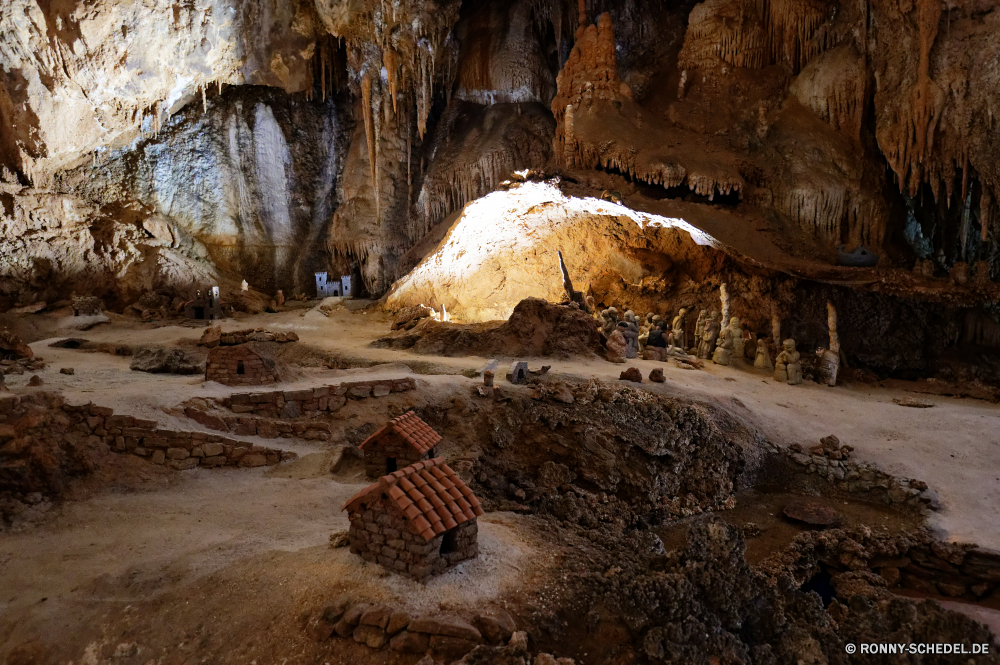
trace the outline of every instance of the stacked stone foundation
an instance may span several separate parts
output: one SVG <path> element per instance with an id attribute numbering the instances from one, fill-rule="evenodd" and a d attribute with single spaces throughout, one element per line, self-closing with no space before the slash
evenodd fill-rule
<path id="1" fill-rule="evenodd" d="M 468 521 L 445 533 L 436 536 L 428 541 L 408 530 L 406 523 L 400 516 L 378 510 L 366 509 L 351 520 L 349 535 L 351 552 L 370 562 L 378 564 L 389 570 L 418 581 L 426 581 L 430 576 L 441 573 L 463 561 L 478 556 L 478 525 L 475 519 Z M 445 552 L 442 552 L 442 543 L 447 540 Z"/>

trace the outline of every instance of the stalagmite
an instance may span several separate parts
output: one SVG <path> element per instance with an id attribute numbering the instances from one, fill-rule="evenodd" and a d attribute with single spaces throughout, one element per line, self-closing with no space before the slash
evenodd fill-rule
<path id="1" fill-rule="evenodd" d="M 724 282 L 720 288 L 720 294 L 722 317 L 722 322 L 727 322 L 731 319 L 729 315 L 730 309 L 730 300 L 726 284 Z"/>

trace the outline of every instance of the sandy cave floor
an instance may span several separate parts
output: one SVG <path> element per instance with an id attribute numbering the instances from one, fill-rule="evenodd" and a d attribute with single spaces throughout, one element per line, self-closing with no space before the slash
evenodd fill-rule
<path id="1" fill-rule="evenodd" d="M 503 603 L 542 582 L 558 568 L 560 549 L 544 542 L 533 517 L 493 512 L 480 522 L 482 556 L 423 586 L 385 574 L 341 549 L 330 550 L 328 536 L 348 526 L 340 505 L 366 482 L 360 473 L 328 475 L 330 444 L 283 440 L 269 444 L 300 453 L 300 459 L 268 470 L 206 470 L 150 475 L 130 484 L 97 490 L 53 508 L 38 524 L 0 535 L 0 644 L 30 646 L 37 640 L 52 648 L 53 635 L 67 635 L 65 652 L 51 652 L 52 662 L 88 662 L 83 644 L 95 655 L 118 643 L 164 662 L 197 662 L 196 653 L 233 649 L 234 662 L 282 662 L 270 649 L 267 637 L 279 630 L 287 662 L 365 663 L 370 654 L 350 643 L 337 652 L 307 640 L 301 628 L 305 615 L 345 589 L 421 612 Z M 942 509 L 927 520 L 943 539 L 1000 550 L 1000 450 L 998 406 L 986 402 L 922 395 L 934 408 L 910 409 L 892 402 L 904 392 L 866 385 L 830 388 L 808 382 L 798 387 L 775 383 L 764 371 L 713 366 L 690 372 L 660 362 L 633 360 L 646 376 L 655 366 L 665 369 L 666 384 L 642 383 L 643 389 L 717 402 L 753 421 L 773 442 L 812 445 L 829 433 L 856 448 L 855 455 L 897 475 L 922 479 L 941 494 Z M 226 320 L 223 329 L 262 327 L 275 331 L 294 330 L 304 344 L 343 358 L 387 363 L 361 370 L 304 369 L 290 388 L 371 377 L 397 377 L 418 369 L 424 388 L 413 399 L 427 404 L 479 383 L 459 373 L 482 368 L 487 358 L 443 358 L 367 346 L 388 330 L 389 320 L 381 314 L 337 309 L 329 318 L 299 310 Z M 152 375 L 128 371 L 129 358 L 48 347 L 56 337 L 31 344 L 46 361 L 43 390 L 61 390 L 72 404 L 91 401 L 122 413 L 155 419 L 164 427 L 199 430 L 199 424 L 165 413 L 190 397 L 220 397 L 234 390 L 190 376 Z M 186 326 L 110 325 L 64 335 L 100 342 L 192 345 L 202 330 Z M 597 359 L 546 360 L 554 377 L 615 380 L 624 367 Z M 998 612 L 978 607 L 976 611 L 1000 633 Z M 11 390 L 24 390 L 30 374 L 6 377 Z M 376 416 L 387 407 L 369 399 Z M 74 367 L 74 376 L 59 374 L 60 367 Z M 503 390 L 526 390 L 499 381 Z"/>

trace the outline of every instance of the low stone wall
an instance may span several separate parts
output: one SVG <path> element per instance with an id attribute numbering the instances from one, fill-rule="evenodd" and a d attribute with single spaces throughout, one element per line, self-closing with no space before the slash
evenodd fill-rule
<path id="1" fill-rule="evenodd" d="M 71 420 L 70 431 L 93 437 L 107 444 L 113 451 L 145 457 L 155 464 L 164 464 L 176 470 L 187 470 L 198 466 L 211 468 L 225 466 L 253 467 L 277 464 L 281 461 L 296 458 L 296 453 L 257 446 L 248 442 L 234 440 L 201 432 L 172 431 L 158 428 L 156 422 L 123 415 L 115 416 L 113 409 L 88 403 L 80 406 L 65 405 L 61 407 Z"/>
<path id="2" fill-rule="evenodd" d="M 881 585 L 887 588 L 903 587 L 927 594 L 940 595 L 972 601 L 980 601 L 1000 594 L 1000 552 L 987 550 L 974 545 L 950 543 L 938 540 L 925 530 L 899 534 L 888 534 L 864 527 L 801 533 L 788 548 L 762 563 L 762 568 L 772 574 L 782 571 L 788 572 L 799 581 L 805 581 L 817 573 L 817 567 L 821 565 L 833 572 L 872 572 L 881 578 Z"/>
<path id="3" fill-rule="evenodd" d="M 309 620 L 305 630 L 314 640 L 325 641 L 335 637 L 354 640 L 376 650 L 384 649 L 407 654 L 424 654 L 431 650 L 440 657 L 452 659 L 461 658 L 481 645 L 488 646 L 510 645 L 524 659 L 519 662 L 542 663 L 549 665 L 573 665 L 574 661 L 568 658 L 555 658 L 547 654 L 538 654 L 532 659 L 527 652 L 527 633 L 518 632 L 513 617 L 503 609 L 478 613 L 470 617 L 447 615 L 411 616 L 406 612 L 383 604 L 353 603 L 347 596 L 341 596 Z"/>
<path id="4" fill-rule="evenodd" d="M 358 382 L 351 382 L 300 390 L 242 393 L 235 393 L 221 401 L 222 405 L 235 413 L 255 415 L 270 418 L 296 419 L 303 416 L 314 417 L 323 412 L 334 412 L 343 407 L 348 399 L 361 399 L 386 396 L 392 393 L 404 392 L 416 389 L 416 381 L 411 377 L 400 379 L 389 379 Z"/>
<path id="5" fill-rule="evenodd" d="M 851 459 L 831 459 L 822 455 L 786 448 L 769 442 L 766 447 L 773 453 L 787 459 L 799 473 L 819 476 L 840 490 L 873 502 L 916 510 L 930 509 L 938 510 L 940 506 L 938 494 L 924 482 L 919 480 L 897 477 L 883 471 L 873 464 Z"/>

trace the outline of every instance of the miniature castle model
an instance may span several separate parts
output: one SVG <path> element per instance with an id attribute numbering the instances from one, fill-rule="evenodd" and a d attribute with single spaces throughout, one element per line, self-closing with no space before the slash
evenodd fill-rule
<path id="1" fill-rule="evenodd" d="M 327 297 L 348 297 L 352 295 L 351 288 L 351 276 L 343 276 L 338 280 L 329 280 L 327 272 L 315 272 L 316 286 L 316 294 L 318 298 Z"/>
<path id="2" fill-rule="evenodd" d="M 437 452 L 436 444 L 443 438 L 416 415 L 412 410 L 396 418 L 362 442 L 358 448 L 364 452 L 366 473 L 369 478 L 379 478 L 409 464 L 434 457 Z"/>
<path id="3" fill-rule="evenodd" d="M 471 490 L 445 462 L 443 456 L 416 463 L 384 476 L 355 495 L 341 508 L 348 511 L 350 522 L 350 551 L 369 561 L 378 563 L 387 569 L 421 581 L 478 555 L 478 533 L 477 518 L 484 514 L 479 501 Z"/>
<path id="4" fill-rule="evenodd" d="M 209 350 L 206 368 L 205 381 L 213 381 L 231 386 L 253 386 L 273 384 L 280 380 L 275 361 L 255 345 L 242 344 L 233 346 L 217 346 Z"/>
<path id="5" fill-rule="evenodd" d="M 224 318 L 220 296 L 220 291 L 218 286 L 213 286 L 203 295 L 201 291 L 198 292 L 195 298 L 184 305 L 184 309 L 185 317 L 189 319 L 204 320 L 215 320 Z"/>

